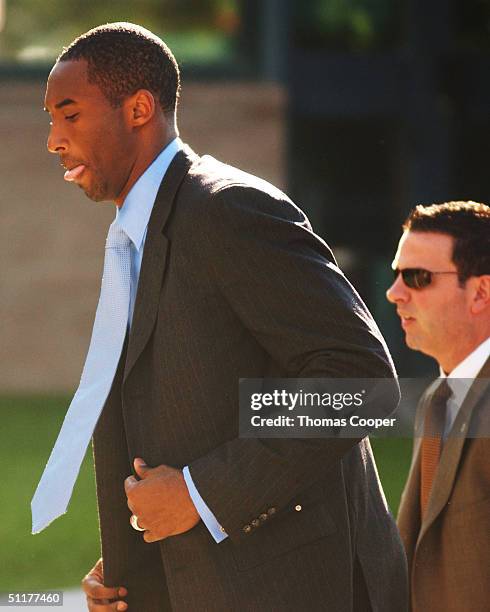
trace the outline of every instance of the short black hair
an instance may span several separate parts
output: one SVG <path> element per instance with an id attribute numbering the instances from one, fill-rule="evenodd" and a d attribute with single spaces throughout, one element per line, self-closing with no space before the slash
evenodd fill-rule
<path id="1" fill-rule="evenodd" d="M 98 26 L 76 38 L 69 46 L 64 47 L 56 62 L 86 60 L 88 64 L 88 81 L 98 86 L 114 108 L 120 107 L 124 99 L 141 89 L 147 89 L 154 94 L 166 114 L 175 113 L 180 92 L 180 75 L 178 65 L 170 49 L 159 37 L 141 26 L 124 22 L 118 22 Z"/>
<path id="2" fill-rule="evenodd" d="M 473 276 L 478 276 L 490 273 L 490 206 L 472 201 L 452 201 L 440 204 L 420 205 L 412 210 L 403 225 L 404 231 L 423 232 L 431 232 L 449 235 L 454 238 L 452 260 L 456 266 L 460 285 L 464 285 L 467 279 Z"/>

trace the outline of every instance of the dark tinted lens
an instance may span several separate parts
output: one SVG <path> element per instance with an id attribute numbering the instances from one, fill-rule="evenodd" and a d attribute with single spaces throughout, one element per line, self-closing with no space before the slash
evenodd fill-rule
<path id="1" fill-rule="evenodd" d="M 401 273 L 404 283 L 410 288 L 416 289 L 423 288 L 431 284 L 432 279 L 432 275 L 430 271 L 424 269 L 412 268 L 408 268 L 403 270 L 394 270 L 395 278 Z"/>
<path id="2" fill-rule="evenodd" d="M 423 269 L 410 269 L 411 276 L 411 280 L 412 284 L 410 286 L 417 289 L 419 288 L 423 288 L 427 286 L 431 283 L 432 277 L 431 272 Z"/>

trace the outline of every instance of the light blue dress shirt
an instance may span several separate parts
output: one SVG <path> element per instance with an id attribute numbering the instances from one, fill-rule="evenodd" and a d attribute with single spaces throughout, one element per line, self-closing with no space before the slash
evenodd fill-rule
<path id="1" fill-rule="evenodd" d="M 148 224 L 158 190 L 169 166 L 175 156 L 183 147 L 182 141 L 177 138 L 170 142 L 138 179 L 126 197 L 121 207 L 117 209 L 116 218 L 117 222 L 126 233 L 131 241 L 131 289 L 128 321 L 130 326 L 132 320 Z M 187 465 L 183 470 L 184 478 L 192 500 L 201 518 L 217 543 L 228 537 L 203 499 L 195 486 Z"/>

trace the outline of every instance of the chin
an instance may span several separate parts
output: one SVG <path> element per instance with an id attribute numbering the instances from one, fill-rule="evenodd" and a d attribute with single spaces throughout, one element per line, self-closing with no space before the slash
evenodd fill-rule
<path id="1" fill-rule="evenodd" d="M 425 346 L 423 342 L 421 342 L 415 338 L 406 337 L 406 345 L 411 349 L 420 352 L 425 355 L 434 359 L 438 360 L 433 349 L 433 348 Z"/>
<path id="2" fill-rule="evenodd" d="M 427 355 L 429 355 L 429 353 L 426 349 L 421 341 L 415 337 L 407 335 L 405 339 L 406 343 L 407 346 L 412 350 L 421 352 Z"/>
<path id="3" fill-rule="evenodd" d="M 91 201 L 96 202 L 103 202 L 110 201 L 112 200 L 108 197 L 98 194 L 90 194 L 86 193 L 87 196 Z"/>
<path id="4" fill-rule="evenodd" d="M 405 342 L 408 347 L 413 350 L 420 350 L 418 345 L 415 339 L 409 335 L 406 331 L 405 336 Z"/>
<path id="5" fill-rule="evenodd" d="M 86 196 L 91 200 L 95 202 L 111 201 L 112 198 L 107 194 L 107 190 L 102 188 L 100 185 L 97 185 L 92 188 L 88 187 L 85 188 L 81 186 Z"/>

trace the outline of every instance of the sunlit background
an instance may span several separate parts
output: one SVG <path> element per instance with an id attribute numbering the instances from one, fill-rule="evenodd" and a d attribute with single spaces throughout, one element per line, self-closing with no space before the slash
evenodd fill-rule
<path id="1" fill-rule="evenodd" d="M 98 555 L 92 469 L 88 456 L 69 514 L 38 537 L 29 536 L 29 501 L 81 372 L 98 297 L 105 232 L 114 213 L 112 205 L 90 203 L 76 187 L 64 183 L 58 161 L 45 150 L 48 120 L 42 109 L 46 76 L 61 48 L 87 29 L 108 21 L 133 21 L 149 28 L 168 42 L 181 66 L 183 81 L 180 127 L 182 137 L 199 153 L 208 153 L 269 180 L 284 189 L 307 212 L 317 232 L 327 240 L 375 316 L 386 337 L 401 376 L 428 375 L 436 371 L 432 361 L 405 348 L 397 319 L 383 296 L 391 278 L 389 266 L 405 215 L 416 204 L 458 199 L 490 201 L 490 175 L 487 168 L 490 151 L 490 0 L 473 0 L 137 0 L 69 2 L 65 0 L 0 0 L 0 179 L 2 288 L 0 300 L 0 384 L 2 420 L 2 505 L 0 526 L 1 552 L 0 593 L 15 588 L 43 588 L 75 585 Z M 409 460 L 408 441 L 376 441 L 376 455 L 391 508 L 396 511 Z"/>

